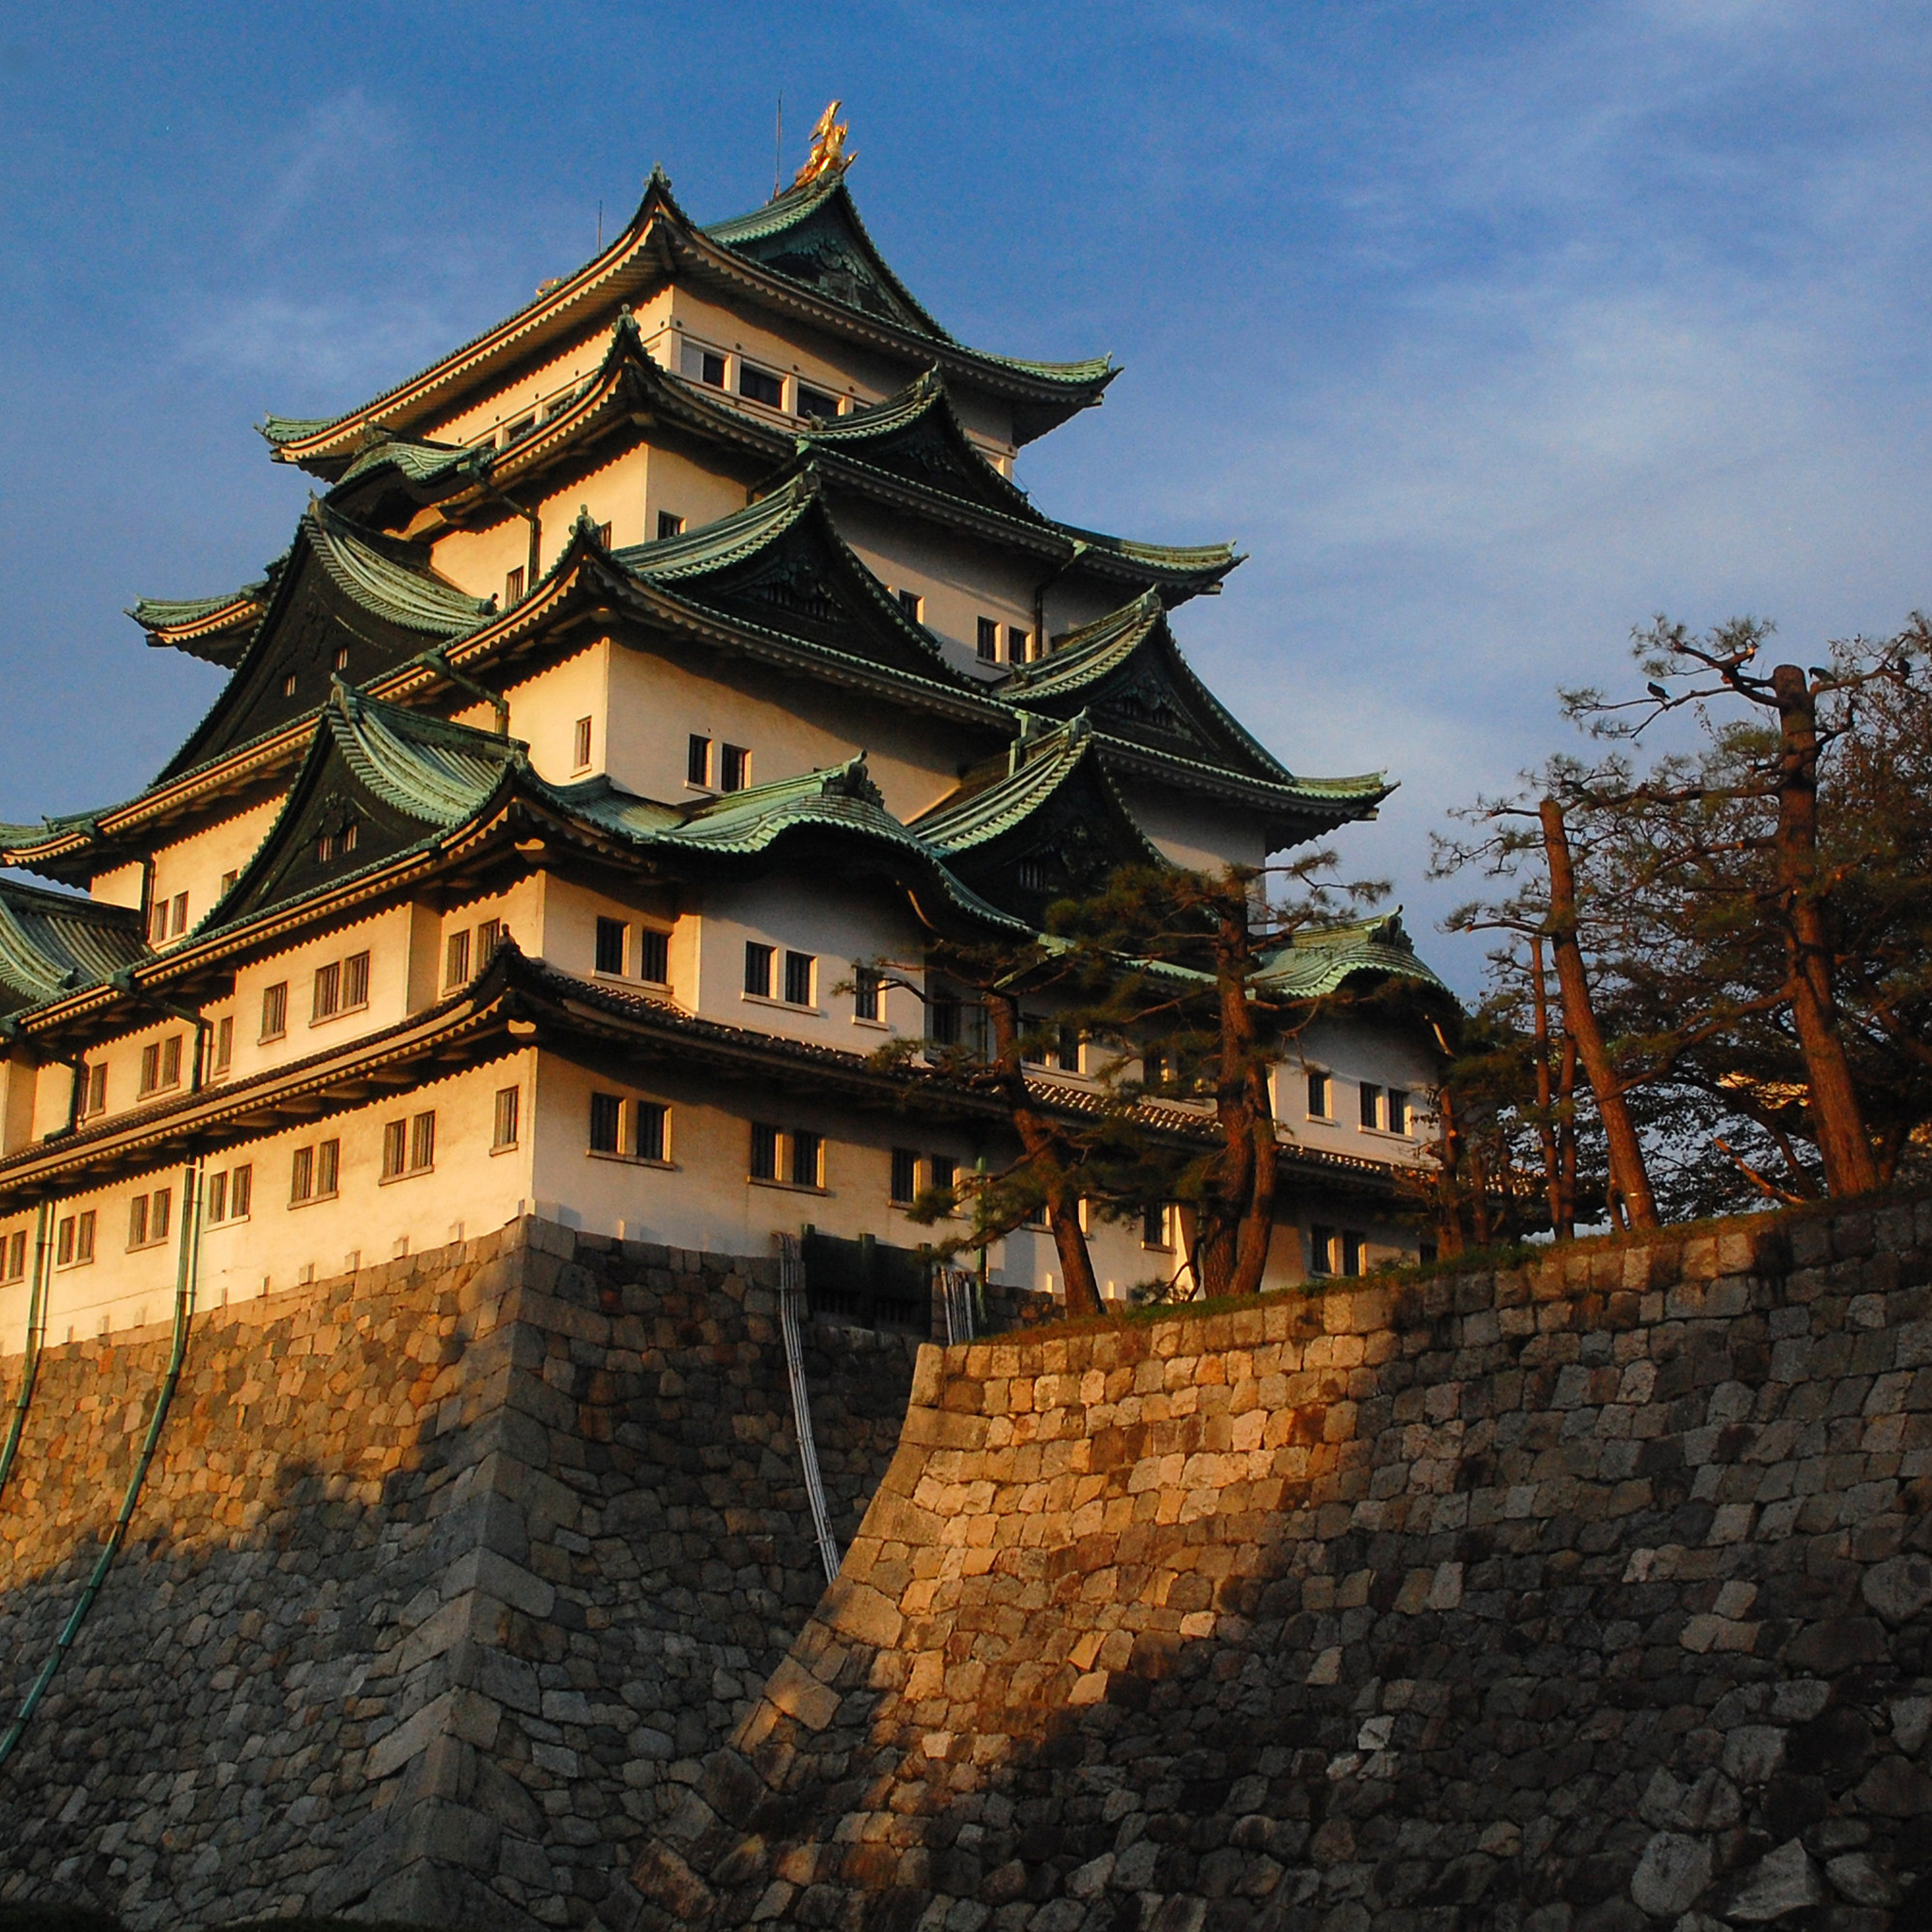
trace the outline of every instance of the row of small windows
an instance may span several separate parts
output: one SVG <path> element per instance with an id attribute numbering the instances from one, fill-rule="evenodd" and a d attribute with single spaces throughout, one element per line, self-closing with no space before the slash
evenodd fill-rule
<path id="1" fill-rule="evenodd" d="M 1416 1122 L 1410 1093 L 1406 1090 L 1361 1082 L 1357 1094 L 1359 1124 L 1363 1129 L 1405 1136 L 1410 1134 Z M 1334 1120 L 1334 1083 L 1328 1073 L 1311 1070 L 1307 1074 L 1307 1112 L 1310 1120 Z"/>
<path id="2" fill-rule="evenodd" d="M 693 788 L 728 793 L 747 789 L 751 785 L 751 753 L 748 748 L 729 743 L 715 744 L 708 737 L 691 733 L 688 738 L 687 784 Z"/>
<path id="3" fill-rule="evenodd" d="M 1004 631 L 1004 661 L 1014 664 L 1029 661 L 1034 654 L 1032 632 L 1024 628 L 1009 625 L 1003 625 L 998 619 L 981 615 L 977 620 L 976 655 L 980 662 L 993 665 L 1002 661 L 1002 643 Z"/>
<path id="4" fill-rule="evenodd" d="M 658 986 L 669 985 L 669 933 L 664 929 L 600 916 L 595 924 L 594 971 L 603 975 L 633 978 Z"/>
<path id="5" fill-rule="evenodd" d="M 478 971 L 486 965 L 504 939 L 505 929 L 501 919 L 491 918 L 482 922 L 474 930 L 464 928 L 448 933 L 445 940 L 443 982 L 446 990 L 464 985 L 471 976 L 473 957 Z"/>
<path id="6" fill-rule="evenodd" d="M 669 1160 L 669 1108 L 662 1103 L 602 1092 L 592 1093 L 590 1106 L 589 1148 L 593 1154 L 659 1164 Z"/>
<path id="7" fill-rule="evenodd" d="M 687 340 L 682 348 L 681 372 L 686 379 L 720 390 L 733 390 L 741 396 L 763 406 L 810 420 L 828 420 L 841 413 L 841 398 L 826 391 L 762 367 L 743 358 Z M 789 382 L 791 392 L 789 410 L 786 391 Z"/>
<path id="8" fill-rule="evenodd" d="M 1360 1231 L 1314 1224 L 1309 1229 L 1308 1273 L 1313 1275 L 1356 1276 L 1364 1272 L 1368 1237 Z"/>
<path id="9" fill-rule="evenodd" d="M 779 948 L 755 941 L 745 942 L 743 990 L 747 996 L 807 1008 L 816 1008 L 817 958 L 813 955 L 786 948 L 782 955 L 782 979 L 779 974 Z"/>

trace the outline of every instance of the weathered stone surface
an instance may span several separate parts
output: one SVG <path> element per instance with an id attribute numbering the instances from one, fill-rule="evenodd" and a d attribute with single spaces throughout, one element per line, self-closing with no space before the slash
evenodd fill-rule
<path id="1" fill-rule="evenodd" d="M 1660 1832 L 1651 1839 L 1631 1879 L 1631 1899 L 1646 1913 L 1673 1918 L 1690 1909 L 1709 1885 L 1713 1864 L 1713 1851 L 1707 1840 Z"/>
<path id="2" fill-rule="evenodd" d="M 599 1924 L 620 1932 L 637 1907 L 626 1875 L 645 1828 L 682 1803 L 694 1762 L 728 1737 L 809 1614 L 823 1582 L 807 1512 L 767 1262 L 666 1255 L 528 1222 L 479 1241 L 197 1319 L 183 1382 L 126 1547 L 17 1757 L 0 1773 L 0 1897 L 75 1898 L 119 1910 L 135 1926 L 344 1910 L 491 1932 Z M 10 1713 L 72 1603 L 118 1498 L 167 1346 L 162 1334 L 55 1347 L 43 1360 L 21 1459 L 0 1505 L 0 1710 Z M 838 1535 L 847 1540 L 896 1446 L 917 1341 L 808 1324 L 808 1380 Z M 704 1895 L 665 1861 L 654 1895 L 687 1907 Z"/>
<path id="3" fill-rule="evenodd" d="M 1824 1901 L 1826 1892 L 1817 1870 L 1799 1840 L 1791 1840 L 1765 1856 L 1740 1879 L 1723 1915 L 1736 1923 L 1750 1924 L 1767 1923 Z"/>

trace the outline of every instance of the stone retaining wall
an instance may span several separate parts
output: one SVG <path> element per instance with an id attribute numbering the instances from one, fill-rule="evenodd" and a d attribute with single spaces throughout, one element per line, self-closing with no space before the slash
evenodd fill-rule
<path id="1" fill-rule="evenodd" d="M 347 1910 L 472 1928 L 627 1924 L 624 1869 L 784 1655 L 824 1587 L 797 1461 L 775 1307 L 775 1265 L 603 1241 L 529 1221 L 471 1243 L 199 1318 L 179 1392 L 126 1547 L 19 1754 L 0 1773 L 0 1897 L 85 1900 L 143 1926 Z M 48 1350 L 17 1468 L 0 1503 L 0 1724 L 11 1715 L 68 1612 L 119 1501 L 169 1346 L 164 1331 Z M 816 1435 L 841 1541 L 848 1539 L 898 1439 L 917 1341 L 808 1326 Z M 12 1401 L 18 1357 L 0 1362 L 0 1390 Z"/>
<path id="2" fill-rule="evenodd" d="M 646 1927 L 806 1925 L 881 1932 L 1630 1932 L 1766 1924 L 1866 1932 L 1932 1927 L 1932 1202 L 1568 1254 L 1535 1268 L 1282 1296 L 1240 1312 L 932 1351 L 923 1358 L 903 1442 L 832 1591 L 635 1872 Z"/>

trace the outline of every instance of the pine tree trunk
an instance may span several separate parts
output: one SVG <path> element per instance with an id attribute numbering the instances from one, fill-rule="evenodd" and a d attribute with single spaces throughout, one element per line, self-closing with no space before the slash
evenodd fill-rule
<path id="1" fill-rule="evenodd" d="M 1049 1224 L 1065 1283 L 1065 1307 L 1069 1316 L 1099 1312 L 1101 1301 L 1085 1232 L 1080 1225 L 1078 1192 L 1070 1183 L 1064 1141 L 1047 1117 L 1033 1105 L 1025 1081 L 1021 1050 L 1021 1022 L 1016 1000 L 1003 992 L 989 992 L 986 1003 L 994 1044 L 994 1069 L 1000 1091 L 1025 1155 L 1042 1178 Z"/>
<path id="2" fill-rule="evenodd" d="M 1840 1197 L 1868 1192 L 1879 1186 L 1879 1173 L 1838 1021 L 1832 987 L 1835 957 L 1817 883 L 1817 783 L 1818 745 L 1814 696 L 1800 667 L 1787 664 L 1773 670 L 1772 684 L 1779 716 L 1778 811 L 1774 848 L 1779 891 L 1785 912 L 1786 990 L 1808 1079 L 1811 1112 L 1829 1195 Z"/>
<path id="3" fill-rule="evenodd" d="M 1551 1034 L 1542 939 L 1532 936 L 1529 941 L 1535 1024 L 1537 1096 L 1539 1111 L 1538 1129 L 1544 1165 L 1545 1193 L 1553 1238 L 1558 1241 L 1570 1239 L 1573 1232 L 1565 1212 L 1562 1161 L 1550 1061 Z"/>
<path id="4" fill-rule="evenodd" d="M 1568 1028 L 1574 1039 L 1606 1131 L 1612 1185 L 1621 1195 L 1630 1225 L 1654 1229 L 1658 1220 L 1641 1150 L 1593 1009 L 1577 937 L 1578 926 L 1574 865 L 1561 807 L 1555 798 L 1544 798 L 1540 810 L 1550 885 L 1549 933 Z"/>
<path id="5" fill-rule="evenodd" d="M 1469 1247 L 1463 1203 L 1463 1151 L 1452 1091 L 1445 1078 L 1437 1097 L 1441 1132 L 1439 1162 L 1441 1169 L 1436 1215 L 1439 1257 L 1446 1257 L 1460 1255 Z"/>
<path id="6" fill-rule="evenodd" d="M 1208 1206 L 1210 1224 L 1202 1247 L 1209 1297 L 1259 1293 L 1273 1238 L 1278 1161 L 1266 1064 L 1261 1060 L 1255 1009 L 1248 991 L 1252 947 L 1245 886 L 1232 880 L 1212 905 L 1216 922 L 1215 958 L 1219 1009 L 1219 1058 L 1215 1108 L 1224 1141 Z"/>

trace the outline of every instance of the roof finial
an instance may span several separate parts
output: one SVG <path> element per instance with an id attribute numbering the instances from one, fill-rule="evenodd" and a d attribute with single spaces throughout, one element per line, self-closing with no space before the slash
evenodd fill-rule
<path id="1" fill-rule="evenodd" d="M 819 180 L 828 175 L 842 175 L 857 156 L 844 150 L 849 125 L 836 119 L 842 101 L 834 98 L 823 112 L 813 129 L 808 156 L 791 185 L 796 189 Z"/>

